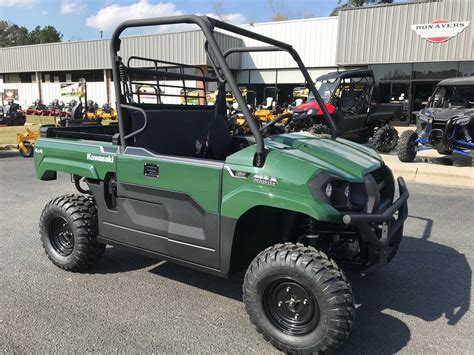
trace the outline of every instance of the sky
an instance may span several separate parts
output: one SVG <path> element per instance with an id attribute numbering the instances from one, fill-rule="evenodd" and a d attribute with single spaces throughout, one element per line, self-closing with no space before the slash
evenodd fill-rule
<path id="1" fill-rule="evenodd" d="M 42 26 L 52 25 L 64 35 L 63 41 L 71 41 L 94 39 L 100 38 L 100 31 L 103 31 L 103 38 L 109 38 L 115 26 L 123 20 L 185 14 L 196 14 L 216 16 L 217 12 L 225 14 L 224 19 L 229 22 L 236 24 L 241 24 L 271 21 L 272 11 L 270 7 L 270 0 L 215 0 L 110 0 L 101 1 L 85 0 L 0 0 L 0 19 L 10 21 L 20 26 L 24 26 L 31 30 L 37 25 Z M 337 0 L 272 0 L 275 7 L 295 16 L 318 17 L 329 16 L 330 12 L 337 4 Z M 220 4 L 223 11 L 216 11 L 215 4 Z M 173 28 L 179 30 L 183 28 Z"/>

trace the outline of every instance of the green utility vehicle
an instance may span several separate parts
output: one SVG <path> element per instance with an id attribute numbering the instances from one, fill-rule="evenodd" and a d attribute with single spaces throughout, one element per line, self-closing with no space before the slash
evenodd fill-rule
<path id="1" fill-rule="evenodd" d="M 408 192 L 402 178 L 398 178 L 399 197 L 394 201 L 396 188 L 391 171 L 374 151 L 361 145 L 336 137 L 337 129 L 297 52 L 288 44 L 206 17 L 186 15 L 174 17 L 127 21 L 118 26 L 111 39 L 111 55 L 119 125 L 66 127 L 43 127 L 35 148 L 35 164 L 37 177 L 42 180 L 55 180 L 58 172 L 71 173 L 79 193 L 57 197 L 46 205 L 40 218 L 40 235 L 46 254 L 59 268 L 76 272 L 92 266 L 104 253 L 105 245 L 115 246 L 224 277 L 247 267 L 243 288 L 243 300 L 251 321 L 275 347 L 287 352 L 306 353 L 325 350 L 341 345 L 349 333 L 355 314 L 353 294 L 342 268 L 353 268 L 367 274 L 388 263 L 395 255 L 403 234 L 403 225 L 407 215 Z M 217 40 L 222 35 L 218 29 L 263 42 L 265 51 L 284 51 L 292 56 L 304 77 L 308 87 L 321 107 L 334 135 L 311 135 L 307 133 L 278 134 L 278 118 L 261 128 L 248 108 Z M 147 58 L 130 56 L 126 61 L 121 55 L 120 34 L 129 27 L 182 24 L 196 24 L 202 32 L 211 68 L 204 73 L 199 67 Z M 232 136 L 227 127 L 225 90 L 231 90 L 239 105 L 251 131 L 250 135 Z M 138 103 L 136 87 L 148 76 L 156 89 L 156 103 Z M 196 90 L 198 105 L 180 105 L 180 90 Z M 212 84 L 219 89 L 214 105 L 207 105 L 206 94 Z M 245 50 L 229 48 L 236 54 Z M 248 51 L 260 51 L 249 46 Z"/>

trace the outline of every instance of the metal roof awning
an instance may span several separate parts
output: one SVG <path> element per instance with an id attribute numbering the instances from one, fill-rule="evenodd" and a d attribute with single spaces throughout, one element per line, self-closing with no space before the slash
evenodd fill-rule
<path id="1" fill-rule="evenodd" d="M 337 71 L 328 73 L 317 78 L 318 81 L 327 80 L 331 80 L 349 78 L 373 77 L 373 73 L 372 70 L 362 69 L 355 69 L 357 70 Z"/>

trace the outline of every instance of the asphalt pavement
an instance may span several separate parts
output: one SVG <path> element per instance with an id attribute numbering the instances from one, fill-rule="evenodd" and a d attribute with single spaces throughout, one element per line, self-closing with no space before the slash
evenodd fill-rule
<path id="1" fill-rule="evenodd" d="M 42 182 L 35 179 L 32 160 L 18 157 L 16 152 L 0 152 L 0 353 L 130 352 L 149 353 L 277 353 L 261 337 L 249 322 L 241 298 L 242 273 L 225 280 L 182 267 L 132 254 L 116 248 L 107 248 L 105 255 L 89 273 L 68 273 L 57 268 L 45 256 L 38 236 L 38 219 L 44 205 L 53 197 L 75 191 L 67 175 L 60 175 L 56 182 Z M 474 353 L 474 329 L 472 268 L 474 264 L 474 190 L 410 183 L 409 217 L 405 225 L 405 237 L 396 258 L 382 270 L 365 277 L 349 273 L 358 306 L 353 330 L 344 347 L 337 353 L 358 354 L 404 353 L 408 354 L 431 353 Z"/>

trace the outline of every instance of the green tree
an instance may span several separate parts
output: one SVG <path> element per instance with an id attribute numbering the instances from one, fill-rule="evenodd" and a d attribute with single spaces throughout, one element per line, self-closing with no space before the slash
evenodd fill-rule
<path id="1" fill-rule="evenodd" d="M 338 0 L 338 6 L 333 9 L 330 15 L 331 16 L 337 16 L 339 11 L 342 9 L 351 8 L 355 8 L 364 6 L 369 5 L 373 5 L 386 4 L 393 3 L 393 0 L 348 0 L 344 1 L 342 0 Z"/>
<path id="2" fill-rule="evenodd" d="M 63 35 L 52 26 L 46 26 L 42 28 L 38 26 L 30 32 L 26 27 L 17 25 L 7 21 L 0 21 L 0 47 L 6 47 L 23 45 L 59 42 L 61 42 Z"/>

